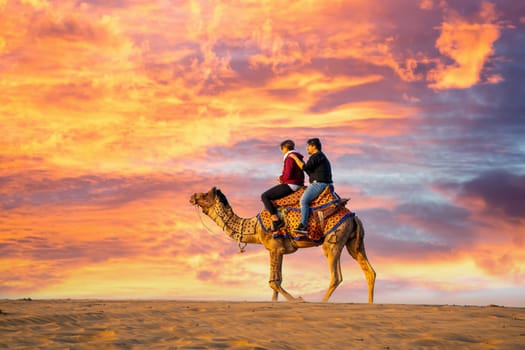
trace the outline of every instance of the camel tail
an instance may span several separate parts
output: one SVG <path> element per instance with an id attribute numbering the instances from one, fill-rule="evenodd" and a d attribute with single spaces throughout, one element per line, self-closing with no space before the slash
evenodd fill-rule
<path id="1" fill-rule="evenodd" d="M 354 216 L 354 220 L 356 227 L 356 232 L 354 246 L 355 252 L 358 252 L 360 247 L 363 243 L 364 235 L 365 234 L 363 226 L 361 220 L 356 216 Z"/>

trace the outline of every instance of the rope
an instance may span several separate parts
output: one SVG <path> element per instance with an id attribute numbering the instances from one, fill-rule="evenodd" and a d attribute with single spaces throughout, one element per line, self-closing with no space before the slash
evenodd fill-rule
<path id="1" fill-rule="evenodd" d="M 256 236 L 256 228 L 254 227 L 254 233 L 244 233 L 244 226 L 247 219 L 241 219 L 241 228 L 239 233 L 234 232 L 230 229 L 233 233 L 229 238 L 237 241 L 240 253 L 244 253 L 246 246 L 249 244 L 246 242 L 242 242 L 243 235 L 246 236 Z M 216 217 L 219 217 L 223 221 L 223 225 L 222 229 L 224 232 L 226 227 L 233 218 L 234 217 L 233 213 L 225 222 L 223 215 L 221 215 L 217 212 L 216 203 L 212 206 Z M 217 234 L 215 233 L 205 224 L 199 211 L 198 205 L 195 205 L 196 210 L 202 225 L 205 229 L 215 237 Z"/>
<path id="2" fill-rule="evenodd" d="M 195 206 L 196 211 L 197 215 L 199 218 L 203 227 L 216 239 L 218 239 L 217 236 L 224 237 L 224 235 L 213 232 L 205 223 L 202 218 L 202 216 L 199 210 L 199 206 Z M 219 240 L 224 241 L 224 239 L 221 239 Z M 230 238 L 232 239 L 233 238 L 229 237 Z"/>
<path id="3" fill-rule="evenodd" d="M 239 252 L 241 253 L 245 252 L 245 249 L 248 244 L 249 243 L 244 242 L 244 245 L 243 246 L 241 240 L 240 242 L 240 238 L 239 236 L 238 244 Z"/>

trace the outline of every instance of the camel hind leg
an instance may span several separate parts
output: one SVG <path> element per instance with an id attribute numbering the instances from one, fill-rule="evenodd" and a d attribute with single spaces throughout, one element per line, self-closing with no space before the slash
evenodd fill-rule
<path id="1" fill-rule="evenodd" d="M 366 255 L 365 249 L 363 244 L 361 244 L 359 249 L 357 253 L 357 257 L 356 259 L 364 273 L 367 281 L 368 287 L 368 302 L 373 304 L 374 294 L 374 289 L 375 285 L 376 273 L 369 261 Z"/>
<path id="2" fill-rule="evenodd" d="M 329 243 L 324 243 L 323 246 L 323 251 L 328 261 L 330 272 L 331 279 L 330 280 L 330 284 L 323 298 L 323 302 L 329 301 L 328 300 L 335 290 L 342 282 L 343 280 L 340 263 L 340 258 L 342 247 L 335 244 Z"/>
<path id="3" fill-rule="evenodd" d="M 373 304 L 376 274 L 367 257 L 364 244 L 364 230 L 360 219 L 357 216 L 354 218 L 356 226 L 356 234 L 354 238 L 349 240 L 346 245 L 347 249 L 349 253 L 359 264 L 366 278 L 368 286 L 368 302 Z"/>

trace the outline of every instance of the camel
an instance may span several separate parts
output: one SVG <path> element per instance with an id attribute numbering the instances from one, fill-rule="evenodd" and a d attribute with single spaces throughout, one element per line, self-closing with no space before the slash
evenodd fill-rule
<path id="1" fill-rule="evenodd" d="M 272 234 L 264 230 L 256 217 L 248 218 L 241 218 L 235 214 L 226 197 L 219 189 L 213 187 L 206 193 L 194 193 L 190 199 L 190 203 L 202 209 L 203 213 L 212 219 L 229 237 L 238 241 L 240 249 L 242 244 L 261 244 L 269 251 L 270 261 L 270 272 L 269 285 L 273 292 L 272 301 L 277 301 L 279 293 L 288 301 L 304 301 L 301 297 L 295 298 L 282 287 L 282 271 L 283 255 L 294 253 L 300 248 L 322 245 L 323 252 L 328 261 L 331 278 L 328 288 L 322 300 L 326 303 L 343 279 L 341 271 L 340 258 L 342 250 L 345 246 L 349 253 L 359 264 L 366 277 L 368 288 L 368 302 L 373 303 L 375 279 L 376 274 L 367 258 L 364 245 L 364 232 L 361 220 L 356 216 L 345 219 L 339 227 L 325 237 L 323 243 L 314 243 L 310 241 L 296 241 L 290 238 L 273 238 Z"/>

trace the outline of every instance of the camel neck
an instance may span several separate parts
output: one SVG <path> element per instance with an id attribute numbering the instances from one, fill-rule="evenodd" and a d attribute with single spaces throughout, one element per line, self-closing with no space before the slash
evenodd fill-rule
<path id="1" fill-rule="evenodd" d="M 260 244 L 256 234 L 256 226 L 258 222 L 256 217 L 250 218 L 244 218 L 237 216 L 229 206 L 228 207 L 221 203 L 217 203 L 209 209 L 208 213 L 207 213 L 210 218 L 215 221 L 218 226 L 230 237 L 244 243 L 249 243 Z"/>

